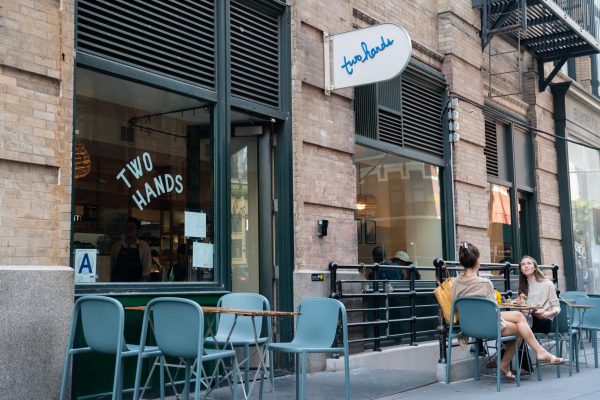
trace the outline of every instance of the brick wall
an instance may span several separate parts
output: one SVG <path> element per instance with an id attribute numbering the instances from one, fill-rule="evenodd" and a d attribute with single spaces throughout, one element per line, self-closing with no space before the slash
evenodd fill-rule
<path id="1" fill-rule="evenodd" d="M 70 235 L 71 170 L 73 77 L 73 1 L 35 0 L 9 0 L 0 5 L 0 264 L 41 265 L 59 264 L 67 266 Z"/>

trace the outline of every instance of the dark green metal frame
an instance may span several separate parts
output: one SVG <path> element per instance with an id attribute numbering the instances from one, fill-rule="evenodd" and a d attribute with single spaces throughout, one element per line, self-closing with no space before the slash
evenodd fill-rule
<path id="1" fill-rule="evenodd" d="M 572 208 L 570 193 L 569 165 L 568 144 L 566 140 L 567 136 L 566 126 L 567 122 L 565 98 L 566 94 L 570 88 L 571 82 L 564 82 L 550 85 L 551 91 L 553 95 L 553 101 L 555 128 L 558 139 L 556 143 L 558 174 L 559 204 L 562 238 L 562 242 L 564 269 L 567 290 L 576 290 L 577 286 L 575 266 L 576 264 L 576 257 L 574 247 L 573 221 L 571 212 Z"/>

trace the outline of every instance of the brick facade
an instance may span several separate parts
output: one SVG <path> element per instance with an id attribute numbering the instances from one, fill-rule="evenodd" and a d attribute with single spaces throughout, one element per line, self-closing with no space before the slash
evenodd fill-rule
<path id="1" fill-rule="evenodd" d="M 73 1 L 30 0 L 26 1 L 8 0 L 0 8 L 0 264 L 57 265 L 68 265 L 70 240 L 71 166 L 73 104 L 73 35 L 74 6 Z"/>

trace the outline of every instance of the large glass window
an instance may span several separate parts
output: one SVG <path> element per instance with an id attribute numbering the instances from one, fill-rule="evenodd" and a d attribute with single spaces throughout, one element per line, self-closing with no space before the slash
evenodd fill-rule
<path id="1" fill-rule="evenodd" d="M 213 179 L 210 105 L 198 100 L 78 67 L 76 74 L 76 125 L 74 163 L 74 249 L 97 249 L 95 276 L 84 276 L 80 282 L 158 282 L 213 280 Z"/>
<path id="2" fill-rule="evenodd" d="M 389 154 L 363 146 L 356 145 L 355 162 L 357 170 L 357 193 L 356 216 L 358 243 L 358 261 L 366 263 L 380 262 L 393 263 L 413 262 L 418 265 L 431 265 L 434 259 L 443 255 L 442 242 L 442 224 L 440 204 L 439 168 L 435 166 Z M 424 273 L 426 279 L 433 278 Z"/>
<path id="3" fill-rule="evenodd" d="M 487 188 L 489 195 L 489 201 L 488 205 L 489 215 L 489 219 L 488 236 L 490 240 L 490 261 L 494 263 L 513 262 L 513 241 L 512 228 L 511 201 L 508 187 L 488 183 Z"/>
<path id="4" fill-rule="evenodd" d="M 576 263 L 576 269 L 577 289 L 591 293 L 600 293 L 600 184 L 600 156 L 597 150 L 592 149 L 569 142 L 568 146 L 573 228 Z"/>

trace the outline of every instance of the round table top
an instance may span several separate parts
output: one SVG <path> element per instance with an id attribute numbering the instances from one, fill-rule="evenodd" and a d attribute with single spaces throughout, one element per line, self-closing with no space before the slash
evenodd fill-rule
<path id="1" fill-rule="evenodd" d="M 591 305 L 573 304 L 570 305 L 571 308 L 580 309 L 586 309 L 595 308 L 595 306 Z"/>
<path id="2" fill-rule="evenodd" d="M 528 304 L 523 305 L 514 303 L 503 303 L 499 305 L 500 308 L 507 309 L 523 311 L 531 311 L 536 310 L 541 306 L 537 305 L 526 305 Z"/>
<path id="3" fill-rule="evenodd" d="M 299 312 L 276 311 L 265 311 L 236 309 L 220 307 L 210 306 L 201 306 L 204 313 L 211 314 L 233 314 L 243 316 L 256 316 L 277 317 L 292 316 L 299 315 Z M 135 311 L 145 311 L 146 306 L 142 305 L 143 306 L 126 306 L 124 310 Z"/>

